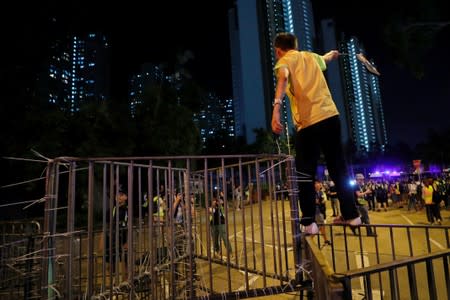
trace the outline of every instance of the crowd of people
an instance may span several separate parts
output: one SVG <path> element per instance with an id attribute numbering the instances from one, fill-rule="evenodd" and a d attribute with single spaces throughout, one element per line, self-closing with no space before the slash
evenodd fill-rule
<path id="1" fill-rule="evenodd" d="M 371 213 L 385 212 L 395 209 L 402 209 L 409 212 L 419 212 L 423 211 L 424 223 L 432 225 L 442 225 L 441 209 L 445 209 L 450 210 L 450 177 L 442 176 L 425 176 L 420 179 L 416 176 L 410 179 L 394 178 L 379 178 L 375 179 L 371 178 L 367 180 L 362 173 L 356 174 L 352 183 L 354 194 L 354 200 L 361 220 L 361 224 L 366 225 L 371 225 L 370 218 Z M 314 222 L 318 227 L 318 231 L 313 233 L 302 231 L 306 234 L 319 234 L 322 236 L 324 245 L 331 245 L 331 241 L 328 238 L 324 223 L 334 223 L 334 218 L 339 218 L 340 214 L 339 195 L 336 191 L 334 182 L 331 180 L 316 180 L 314 181 L 315 201 L 316 205 Z M 377 235 L 372 226 L 365 226 L 367 236 L 377 237 Z M 349 226 L 355 236 L 361 228 L 358 226 Z M 325 209 L 328 205 L 329 210 Z M 328 217 L 332 217 L 331 221 Z"/>
<path id="2" fill-rule="evenodd" d="M 362 220 L 362 224 L 370 224 L 368 213 L 369 211 L 378 212 L 385 212 L 392 209 L 404 209 L 411 212 L 425 211 L 425 215 L 426 219 L 429 224 L 441 224 L 442 220 L 440 213 L 440 209 L 450 209 L 450 177 L 427 175 L 419 179 L 419 175 L 408 179 L 396 178 L 374 178 L 366 179 L 364 175 L 360 173 L 355 175 L 355 200 Z M 329 180 L 319 181 L 321 187 L 330 203 L 333 218 L 339 214 L 337 202 L 339 198 L 335 190 L 333 181 Z"/>

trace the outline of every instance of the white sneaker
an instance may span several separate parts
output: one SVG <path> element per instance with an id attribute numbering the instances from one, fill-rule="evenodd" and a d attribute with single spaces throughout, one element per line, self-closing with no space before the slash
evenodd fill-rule
<path id="1" fill-rule="evenodd" d="M 303 234 L 310 235 L 314 235 L 319 233 L 319 229 L 316 223 L 314 222 L 307 226 L 301 225 L 301 230 Z"/>
<path id="2" fill-rule="evenodd" d="M 358 217 L 357 218 L 350 220 L 346 221 L 348 222 L 348 225 L 353 226 L 358 226 L 362 224 L 361 219 L 362 218 Z"/>
<path id="3" fill-rule="evenodd" d="M 341 215 L 333 220 L 333 224 L 339 224 L 353 226 L 357 226 L 361 225 L 361 218 L 359 217 L 352 219 L 346 220 L 345 221 Z"/>

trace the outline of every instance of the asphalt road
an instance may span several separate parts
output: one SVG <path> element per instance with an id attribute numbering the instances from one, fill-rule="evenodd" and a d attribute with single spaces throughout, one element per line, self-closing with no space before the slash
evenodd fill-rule
<path id="1" fill-rule="evenodd" d="M 407 206 L 403 206 L 402 208 L 397 208 L 390 206 L 387 211 L 369 211 L 369 216 L 371 224 L 381 224 L 385 225 L 387 224 L 410 225 L 429 225 L 426 215 L 425 209 L 417 211 L 414 210 L 408 211 Z M 287 293 L 271 296 L 257 297 L 251 299 L 272 300 L 295 299 L 300 299 L 299 293 Z M 445 226 L 450 226 L 450 210 L 441 209 L 441 215 L 443 220 L 442 225 Z M 445 244 L 439 240 L 430 238 L 432 246 L 438 249 L 445 249 Z M 381 228 L 378 232 L 379 244 L 388 244 L 387 235 L 383 237 L 384 233 Z M 327 222 L 331 222 L 333 218 L 331 209 L 329 206 L 329 201 L 327 201 Z M 359 292 L 355 289 L 353 292 L 353 299 L 364 299 L 359 290 Z M 326 246 L 321 249 L 326 253 L 331 252 L 329 246 Z M 400 248 L 407 248 L 406 239 Z M 374 292 L 374 299 L 380 298 Z M 433 227 L 437 227 L 440 225 L 433 225 Z M 370 264 L 369 260 L 364 262 Z M 340 246 L 335 244 L 335 248 Z M 438 291 L 442 289 L 438 287 Z"/>

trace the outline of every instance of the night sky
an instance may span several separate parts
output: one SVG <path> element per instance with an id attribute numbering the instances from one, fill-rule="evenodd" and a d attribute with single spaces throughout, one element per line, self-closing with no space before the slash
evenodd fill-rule
<path id="1" fill-rule="evenodd" d="M 194 53 L 194 59 L 191 64 L 191 72 L 200 83 L 223 96 L 231 96 L 231 79 L 227 11 L 233 1 L 146 1 L 130 1 L 101 5 L 83 1 L 33 2 L 29 4 L 15 2 L 10 10 L 2 9 L 0 24 L 6 60 L 1 64 L 2 75 L 19 66 L 26 68 L 30 66 L 38 68 L 44 58 L 55 19 L 58 25 L 56 31 L 62 33 L 67 31 L 86 32 L 97 30 L 105 32 L 110 38 L 114 63 L 112 76 L 116 82 L 123 82 L 124 86 L 114 91 L 124 97 L 126 81 L 130 74 L 138 71 L 141 63 L 150 62 L 173 61 L 177 52 L 188 49 Z M 433 7 L 439 11 L 438 19 L 450 21 L 450 15 L 444 1 L 437 0 L 423 1 L 377 1 L 375 6 L 363 8 L 360 1 L 335 1 L 313 0 L 313 8 L 317 19 L 333 17 L 339 29 L 350 35 L 356 35 L 366 48 L 368 58 L 374 59 L 381 74 L 380 82 L 389 140 L 392 145 L 402 141 L 412 146 L 425 140 L 428 127 L 438 130 L 450 128 L 450 39 L 450 26 L 445 27 L 430 43 L 431 49 L 417 59 L 424 67 L 424 76 L 419 80 L 407 68 L 403 67 L 394 46 L 387 44 L 383 37 L 384 28 L 388 18 L 402 20 L 416 17 Z M 416 52 L 416 48 L 412 43 L 406 52 L 410 56 Z M 427 3 L 428 9 L 413 6 L 415 2 Z"/>
<path id="2" fill-rule="evenodd" d="M 436 0 L 424 1 L 417 0 L 377 1 L 371 4 L 358 1 L 336 1 L 314 0 L 313 7 L 317 18 L 334 18 L 337 26 L 349 36 L 354 34 L 364 45 L 369 59 L 374 59 L 381 74 L 380 79 L 380 84 L 389 142 L 392 146 L 403 141 L 412 147 L 426 140 L 428 128 L 440 131 L 450 128 L 450 60 L 446 58 L 450 53 L 450 24 L 441 30 L 434 38 L 429 41 L 412 42 L 403 52 L 399 52 L 402 46 L 400 39 L 386 39 L 386 25 L 392 22 L 399 26 L 404 26 L 415 20 L 445 21 L 450 22 L 450 13 L 447 1 Z M 411 57 L 424 68 L 423 77 L 419 78 L 413 74 L 407 63 Z M 423 48 L 421 43 L 431 46 L 421 57 L 419 50 Z"/>

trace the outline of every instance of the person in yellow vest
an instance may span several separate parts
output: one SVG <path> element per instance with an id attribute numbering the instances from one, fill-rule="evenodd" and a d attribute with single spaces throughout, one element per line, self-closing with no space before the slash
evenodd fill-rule
<path id="1" fill-rule="evenodd" d="M 166 206 L 165 202 L 162 196 L 160 195 L 155 195 L 153 198 L 153 217 L 155 221 L 164 221 Z"/>
<path id="2" fill-rule="evenodd" d="M 442 199 L 442 195 L 439 192 L 440 187 L 439 184 L 440 184 L 438 180 L 435 180 L 435 178 L 432 178 L 433 196 L 432 198 L 433 202 L 433 215 L 438 225 L 441 225 L 442 221 L 442 219 L 440 211 L 441 207 L 440 204 Z"/>
<path id="3" fill-rule="evenodd" d="M 432 226 L 435 222 L 440 225 L 442 221 L 442 219 L 440 215 L 439 206 L 434 199 L 436 198 L 436 194 L 433 185 L 433 181 L 434 181 L 433 177 L 429 176 L 430 177 L 425 178 L 423 182 L 422 193 L 422 197 L 425 204 L 426 214 L 428 221 Z"/>
<path id="4" fill-rule="evenodd" d="M 156 221 L 160 221 L 160 222 L 164 221 L 166 206 L 164 199 L 161 194 L 158 194 L 153 197 L 152 210 L 153 220 Z M 146 214 L 148 212 L 149 206 L 150 205 L 149 198 L 147 194 L 145 194 L 144 197 L 144 203 L 142 206 Z"/>

